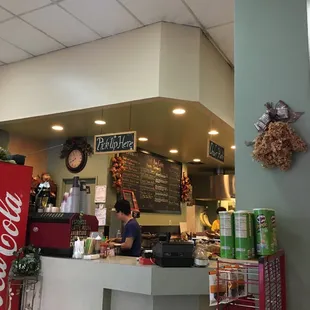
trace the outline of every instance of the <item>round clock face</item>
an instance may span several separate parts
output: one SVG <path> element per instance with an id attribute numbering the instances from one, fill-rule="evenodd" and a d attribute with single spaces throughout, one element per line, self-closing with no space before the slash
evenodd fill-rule
<path id="1" fill-rule="evenodd" d="M 66 159 L 66 164 L 67 168 L 70 172 L 77 173 L 83 170 L 86 165 L 87 161 L 87 154 L 86 154 L 82 151 L 79 149 L 73 149 L 68 155 Z"/>

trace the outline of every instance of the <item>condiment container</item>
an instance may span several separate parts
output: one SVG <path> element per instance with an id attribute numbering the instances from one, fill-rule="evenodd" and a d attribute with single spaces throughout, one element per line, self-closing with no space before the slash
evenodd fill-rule
<path id="1" fill-rule="evenodd" d="M 194 252 L 194 262 L 196 267 L 207 267 L 209 264 L 208 254 L 206 250 L 206 246 L 202 244 L 198 244 Z"/>
<path id="2" fill-rule="evenodd" d="M 103 239 L 100 244 L 100 258 L 107 258 L 108 254 L 108 243 L 105 242 L 105 239 Z"/>

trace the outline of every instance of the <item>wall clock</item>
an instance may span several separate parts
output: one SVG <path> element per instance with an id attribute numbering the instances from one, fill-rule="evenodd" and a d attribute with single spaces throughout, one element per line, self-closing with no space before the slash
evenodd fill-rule
<path id="1" fill-rule="evenodd" d="M 85 167 L 87 163 L 88 157 L 87 153 L 82 151 L 83 150 L 77 147 L 73 147 L 75 148 L 72 148 L 66 157 L 66 166 L 68 170 L 72 173 L 78 173 L 82 171 Z"/>

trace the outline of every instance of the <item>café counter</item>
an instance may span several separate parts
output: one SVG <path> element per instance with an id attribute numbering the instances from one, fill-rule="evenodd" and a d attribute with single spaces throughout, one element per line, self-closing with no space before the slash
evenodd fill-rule
<path id="1" fill-rule="evenodd" d="M 51 310 L 57 309 L 76 310 L 164 310 L 172 309 L 183 310 L 204 310 L 209 309 L 209 301 L 208 268 L 162 268 L 155 265 L 149 266 L 140 265 L 135 258 L 117 256 L 105 259 L 95 260 L 80 260 L 46 257 L 42 257 L 42 281 L 37 285 L 40 292 L 36 295 L 40 297 L 36 309 Z"/>

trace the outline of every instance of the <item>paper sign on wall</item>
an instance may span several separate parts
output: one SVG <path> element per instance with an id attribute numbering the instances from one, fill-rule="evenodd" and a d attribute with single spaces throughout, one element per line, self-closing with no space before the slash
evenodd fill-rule
<path id="1" fill-rule="evenodd" d="M 99 185 L 95 187 L 95 203 L 104 203 L 106 202 L 106 198 L 107 186 L 105 185 Z"/>
<path id="2" fill-rule="evenodd" d="M 106 224 L 106 216 L 107 210 L 104 204 L 99 204 L 97 208 L 96 206 L 95 213 L 95 215 L 98 221 L 98 225 L 101 226 L 105 226 Z"/>

